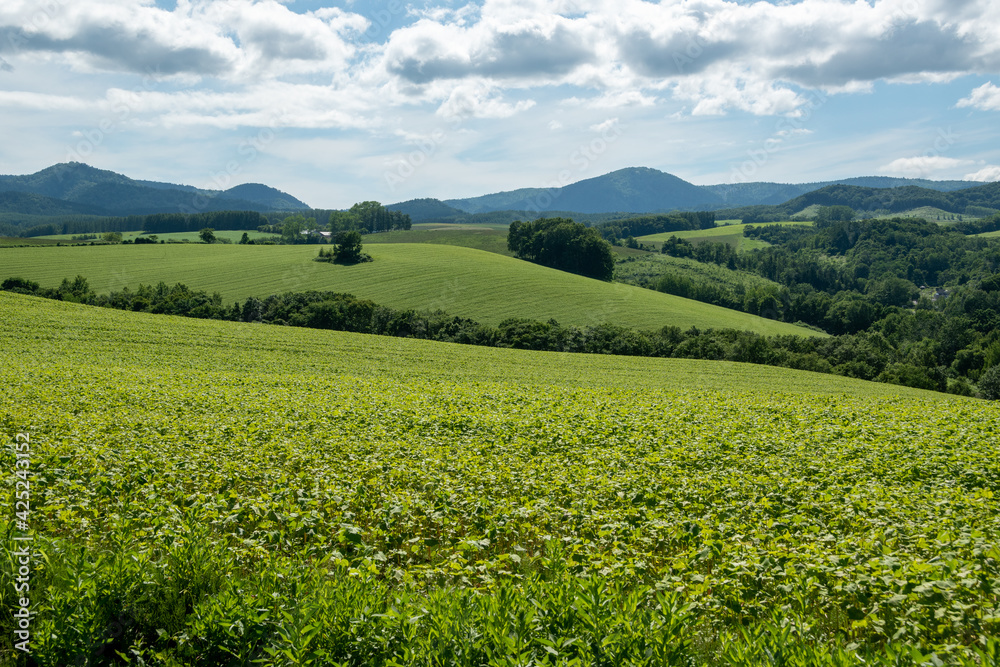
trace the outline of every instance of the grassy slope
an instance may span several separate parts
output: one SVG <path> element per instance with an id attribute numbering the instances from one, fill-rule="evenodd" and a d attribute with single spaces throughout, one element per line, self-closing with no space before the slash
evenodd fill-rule
<path id="1" fill-rule="evenodd" d="M 0 292 L 0 348 L 17 351 L 17 360 L 56 371 L 75 366 L 112 369 L 124 373 L 155 368 L 183 375 L 237 372 L 258 383 L 269 377 L 283 377 L 308 385 L 311 378 L 333 374 L 405 380 L 415 378 L 453 383 L 510 382 L 509 390 L 535 385 L 553 385 L 569 387 L 600 387 L 649 391 L 673 389 L 720 391 L 736 397 L 746 392 L 784 394 L 825 394 L 881 399 L 905 398 L 946 402 L 965 400 L 949 395 L 798 370 L 738 363 L 680 359 L 661 359 L 512 350 L 278 326 L 223 322 L 118 311 Z M 93 354 L 93 348 L 114 351 L 107 354 Z"/>
<path id="2" fill-rule="evenodd" d="M 372 234 L 365 237 L 365 244 L 424 243 L 468 247 L 508 256 L 513 254 L 507 247 L 507 225 L 466 225 L 419 223 L 414 225 L 410 231 L 398 231 Z"/>
<path id="3" fill-rule="evenodd" d="M 668 273 L 689 278 L 698 283 L 736 290 L 741 288 L 756 287 L 765 289 L 778 288 L 778 283 L 748 272 L 733 270 L 715 264 L 699 262 L 689 258 L 680 258 L 654 253 L 643 253 L 630 261 L 620 261 L 615 264 L 615 279 L 632 284 L 650 284 L 655 287 L 656 281 L 663 275 Z"/>
<path id="4" fill-rule="evenodd" d="M 9 237 L 0 237 L 0 247 L 42 246 L 52 245 L 56 245 L 59 241 L 39 238 Z"/>
<path id="5" fill-rule="evenodd" d="M 495 324 L 510 316 L 546 320 L 553 318 L 564 324 L 584 325 L 611 322 L 634 328 L 656 328 L 666 325 L 748 329 L 765 333 L 814 334 L 798 327 L 636 287 L 597 281 L 474 249 L 432 244 L 390 244 L 366 246 L 376 261 L 351 267 L 315 262 L 317 246 L 161 245 L 5 249 L 3 253 L 0 277 L 21 276 L 54 287 L 64 278 L 83 274 L 98 292 L 146 284 L 182 282 L 193 288 L 220 292 L 226 302 L 283 292 L 315 289 L 347 292 L 391 307 L 438 310 Z"/>
<path id="6" fill-rule="evenodd" d="M 844 608 L 873 614 L 904 599 L 899 617 L 943 628 L 927 640 L 940 646 L 951 636 L 933 614 L 972 599 L 976 614 L 954 621 L 969 643 L 996 603 L 980 582 L 996 579 L 996 501 L 986 489 L 996 479 L 995 416 L 985 402 L 798 371 L 720 362 L 594 356 L 479 348 L 432 342 L 120 312 L 0 293 L 0 418 L 7 435 L 30 429 L 32 549 L 36 552 L 32 574 L 32 656 L 39 664 L 68 665 L 93 652 L 92 664 L 106 664 L 140 635 L 146 639 L 145 664 L 233 665 L 230 650 L 267 660 L 262 647 L 305 651 L 310 639 L 281 639 L 309 622 L 321 646 L 339 651 L 310 664 L 358 664 L 391 639 L 390 652 L 399 651 L 403 633 L 380 629 L 396 621 L 427 653 L 397 664 L 423 665 L 490 632 L 506 640 L 524 620 L 517 610 L 546 616 L 531 637 L 577 640 L 591 626 L 595 646 L 640 635 L 683 634 L 701 650 L 690 664 L 705 664 L 715 643 L 735 642 L 745 617 L 732 615 L 729 603 L 742 600 L 762 617 L 790 618 L 819 629 L 802 640 L 821 647 L 855 641 L 877 653 L 885 638 L 853 625 Z M 674 631 L 625 607 L 632 584 L 661 582 L 691 611 Z M 585 597 L 496 587 L 535 570 L 556 581 L 620 581 L 627 587 Z M 0 558 L 13 563 L 14 483 L 9 483 Z M 469 600 L 501 599 L 484 620 L 438 635 L 473 613 Z M 13 664 L 11 615 L 7 613 L 0 642 L 0 664 Z M 13 610 L 13 567 L 0 574 L 2 607 Z M 638 658 L 601 664 L 689 664 L 685 661 L 642 661 L 643 645 L 631 640 Z M 569 627 L 563 617 L 588 601 L 591 615 Z M 159 611 L 177 599 L 189 613 L 179 621 Z M 15 470 L 13 447 L 0 451 L 5 470 Z M 444 615 L 430 600 L 445 595 L 452 612 Z M 727 663 L 760 667 L 769 663 L 761 649 L 759 660 Z M 120 629 L 126 640 L 98 653 Z M 937 595 L 896 594 L 905 586 Z M 537 665 L 547 652 L 532 638 Z M 396 576 L 431 590 L 397 584 Z"/>
<path id="7" fill-rule="evenodd" d="M 638 241 L 648 244 L 660 244 L 673 236 L 686 239 L 692 243 L 697 244 L 705 242 L 726 243 L 740 250 L 749 250 L 767 245 L 766 243 L 752 239 L 748 239 L 743 236 L 744 224 L 728 224 L 718 226 L 712 229 L 669 232 L 638 237 Z M 753 226 L 767 226 L 777 224 L 811 225 L 812 221 L 787 221 L 778 223 L 758 223 Z"/>
<path id="8" fill-rule="evenodd" d="M 200 243 L 201 241 L 198 231 L 163 233 L 155 234 L 158 240 L 173 241 L 186 241 Z M 217 238 L 225 238 L 235 243 L 241 239 L 244 230 L 216 230 L 214 233 Z M 277 235 L 269 233 L 263 233 L 256 230 L 245 230 L 250 239 L 270 238 Z M 44 236 L 35 238 L 61 241 L 71 241 L 74 234 Z M 141 236 L 152 236 L 143 232 L 136 231 L 122 232 L 123 239 L 132 240 Z M 96 235 L 100 237 L 101 233 Z"/>

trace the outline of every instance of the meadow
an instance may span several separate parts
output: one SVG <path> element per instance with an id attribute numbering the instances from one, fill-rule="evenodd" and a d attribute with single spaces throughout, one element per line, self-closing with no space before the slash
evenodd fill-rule
<path id="1" fill-rule="evenodd" d="M 714 362 L 540 353 L 130 313 L 0 293 L 0 419 L 6 439 L 31 434 L 32 664 L 251 665 L 841 665 L 996 664 L 1000 575 L 998 412 L 986 402 L 785 369 Z M 0 607 L 13 610 L 13 483 L 5 486 Z M 28 664 L 11 646 L 12 616 L 2 615 L 0 662 Z M 0 464 L 13 471 L 15 454 L 6 446 Z"/>
<path id="2" fill-rule="evenodd" d="M 194 289 L 220 293 L 225 303 L 278 293 L 323 290 L 344 292 L 398 309 L 438 310 L 493 325 L 512 317 L 584 326 L 609 322 L 637 329 L 658 329 L 665 325 L 705 328 L 739 328 L 766 334 L 816 335 L 803 328 L 628 285 L 602 282 L 484 251 L 450 245 L 389 243 L 364 245 L 375 261 L 350 267 L 314 262 L 319 246 L 282 246 L 179 244 L 84 246 L 52 248 L 8 248 L 0 258 L 0 279 L 17 276 L 37 281 L 44 287 L 56 287 L 63 279 L 83 275 L 98 293 L 144 284 L 183 283 Z"/>
<path id="3" fill-rule="evenodd" d="M 460 246 L 482 250 L 508 256 L 514 255 L 507 247 L 507 233 L 508 225 L 491 225 L 483 224 L 467 225 L 447 223 L 415 223 L 409 231 L 393 231 L 367 235 L 364 243 L 374 244 L 389 243 L 427 243 Z"/>
<path id="4" fill-rule="evenodd" d="M 717 289 L 741 292 L 752 289 L 776 290 L 781 287 L 778 283 L 748 272 L 729 269 L 720 265 L 698 261 L 693 259 L 653 253 L 640 253 L 635 257 L 619 259 L 616 263 L 614 279 L 622 282 L 644 286 L 655 289 L 658 279 L 667 274 L 685 277 L 699 284 L 713 287 Z"/>
<path id="5" fill-rule="evenodd" d="M 696 245 L 704 242 L 725 243 L 740 251 L 746 251 L 768 246 L 766 242 L 744 237 L 743 230 L 748 226 L 741 223 L 731 223 L 729 224 L 720 224 L 713 228 L 709 229 L 668 232 L 637 237 L 637 241 L 658 248 L 660 244 L 673 236 L 684 239 Z M 779 224 L 786 225 L 812 225 L 812 221 L 787 221 L 774 223 L 757 223 L 751 226 L 767 226 Z"/>

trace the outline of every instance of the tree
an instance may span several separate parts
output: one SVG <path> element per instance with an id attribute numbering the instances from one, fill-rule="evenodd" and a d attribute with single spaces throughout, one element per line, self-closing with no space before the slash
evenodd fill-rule
<path id="1" fill-rule="evenodd" d="M 411 220 L 409 215 L 396 211 L 390 211 L 377 201 L 367 201 L 354 204 L 348 212 L 358 221 L 356 228 L 368 232 L 377 232 L 398 229 L 407 230 L 411 228 Z"/>
<path id="2" fill-rule="evenodd" d="M 561 270 L 603 280 L 611 280 L 614 270 L 614 259 L 610 244 L 602 238 L 597 230 L 564 218 L 541 219 L 530 222 L 514 221 L 509 227 L 507 245 L 516 257 Z"/>
<path id="3" fill-rule="evenodd" d="M 247 232 L 243 232 L 243 233 L 239 242 L 241 244 L 249 244 L 250 242 L 249 236 Z"/>
<path id="4" fill-rule="evenodd" d="M 206 227 L 199 231 L 199 236 L 203 242 L 208 244 L 215 243 L 217 239 L 214 233 L 214 229 Z"/>
<path id="5" fill-rule="evenodd" d="M 120 232 L 107 232 L 102 235 L 102 240 L 108 243 L 116 244 L 122 242 L 123 237 Z"/>
<path id="6" fill-rule="evenodd" d="M 306 219 L 302 214 L 296 214 L 282 219 L 281 234 L 283 242 L 292 244 L 297 243 L 301 243 L 303 240 L 301 232 L 312 228 L 310 225 L 315 225 L 315 218 Z"/>
<path id="7" fill-rule="evenodd" d="M 335 234 L 341 231 L 346 231 L 361 229 L 361 220 L 356 214 L 350 211 L 331 211 L 328 223 L 329 231 Z"/>
<path id="8" fill-rule="evenodd" d="M 342 264 L 354 264 L 366 261 L 370 261 L 370 257 L 362 252 L 362 235 L 357 231 L 339 231 L 334 239 L 335 245 L 333 251 L 333 261 Z"/>
<path id="9" fill-rule="evenodd" d="M 982 398 L 989 400 L 1000 400 L 1000 363 L 987 369 L 980 377 L 978 384 L 979 392 Z"/>

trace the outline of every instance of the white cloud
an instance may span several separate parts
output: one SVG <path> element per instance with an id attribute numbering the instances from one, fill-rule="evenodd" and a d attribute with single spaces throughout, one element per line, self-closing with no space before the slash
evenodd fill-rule
<path id="1" fill-rule="evenodd" d="M 808 135 L 813 134 L 813 131 L 805 128 L 796 128 L 792 129 L 781 130 L 776 132 L 776 136 L 782 138 L 786 138 L 790 137 Z"/>
<path id="2" fill-rule="evenodd" d="M 308 12 L 294 12 L 295 3 L 272 0 L 178 0 L 171 11 L 144 0 L 59 0 L 44 6 L 29 0 L 5 0 L 0 6 L 0 46 L 59 62 L 81 72 L 154 73 L 191 86 L 255 87 L 268 79 L 306 86 L 322 84 L 336 90 L 372 90 L 378 95 L 363 95 L 372 113 L 390 106 L 432 105 L 444 113 L 503 119 L 531 107 L 537 89 L 552 89 L 554 97 L 578 97 L 597 110 L 663 104 L 672 96 L 697 115 L 723 115 L 735 110 L 757 115 L 795 115 L 808 103 L 803 91 L 821 89 L 831 93 L 870 91 L 874 81 L 943 82 L 962 74 L 1000 70 L 1000 3 L 988 1 L 902 0 L 802 0 L 794 3 L 746 2 L 739 0 L 678 0 L 667 3 L 632 0 L 611 3 L 594 0 L 490 0 L 453 9 L 445 5 L 408 10 L 410 24 L 393 31 L 385 29 L 369 44 L 360 38 L 374 23 L 360 14 L 331 7 Z M 1000 110 L 1000 89 L 987 83 L 958 105 Z M 315 122 L 344 115 L 317 109 Z M 470 92 L 465 83 L 485 88 L 489 94 Z"/>
<path id="3" fill-rule="evenodd" d="M 967 174 L 964 176 L 964 180 L 987 182 L 991 182 L 1000 181 L 1000 166 L 994 165 L 987 165 L 987 166 L 974 173 Z"/>
<path id="4" fill-rule="evenodd" d="M 450 95 L 440 106 L 437 111 L 438 115 L 451 119 L 461 119 L 470 117 L 481 118 L 507 118 L 535 106 L 535 100 L 522 100 L 512 104 L 505 102 L 494 93 L 494 87 L 487 83 L 474 81 L 463 83 L 454 87 Z"/>
<path id="5" fill-rule="evenodd" d="M 607 119 L 601 123 L 595 124 L 589 127 L 590 131 L 598 133 L 603 133 L 615 128 L 619 125 L 619 118 L 616 117 Z"/>
<path id="6" fill-rule="evenodd" d="M 1000 110 L 1000 87 L 994 86 L 991 81 L 973 90 L 969 97 L 964 98 L 957 103 L 957 107 L 972 107 L 981 110 L 987 111 L 994 110 L 992 111 Z"/>
<path id="7" fill-rule="evenodd" d="M 900 158 L 878 168 L 879 173 L 895 176 L 914 178 L 928 178 L 938 173 L 970 166 L 973 162 L 969 160 L 958 159 L 939 156 L 917 156 L 906 158 Z"/>

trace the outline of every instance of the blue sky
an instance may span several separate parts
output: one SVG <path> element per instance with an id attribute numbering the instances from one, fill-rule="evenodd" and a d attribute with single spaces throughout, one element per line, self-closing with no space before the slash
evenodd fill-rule
<path id="1" fill-rule="evenodd" d="M 481 2 L 206 0 L 5 0 L 0 7 L 0 113 L 6 137 L 0 146 L 0 173 L 31 173 L 54 163 L 75 160 L 141 178 L 219 189 L 259 181 L 282 189 L 317 207 L 345 207 L 367 198 L 390 203 L 417 197 L 464 197 L 517 188 L 560 185 L 630 166 L 654 167 L 699 184 L 751 181 L 806 182 L 872 174 L 991 181 L 1000 179 L 1000 5 L 992 0 L 801 0 L 797 2 L 686 0 L 600 2 L 588 0 L 488 0 Z"/>

